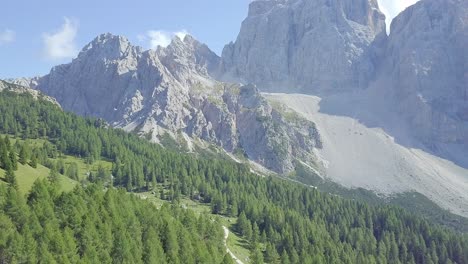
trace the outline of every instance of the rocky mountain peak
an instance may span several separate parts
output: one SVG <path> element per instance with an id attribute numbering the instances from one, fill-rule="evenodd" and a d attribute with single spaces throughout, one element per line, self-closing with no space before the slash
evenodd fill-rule
<path id="1" fill-rule="evenodd" d="M 373 0 L 263 0 L 252 2 L 249 7 L 249 15 L 243 22 L 240 32 L 235 42 L 226 46 L 223 51 L 220 78 L 225 80 L 257 84 L 261 90 L 314 92 L 327 93 L 353 89 L 365 86 L 369 80 L 370 76 L 363 76 L 363 72 L 372 76 L 375 70 L 375 63 L 366 55 L 370 52 L 373 42 L 379 37 L 385 35 L 385 17 L 378 7 L 377 1 Z"/>
<path id="2" fill-rule="evenodd" d="M 187 34 L 182 40 L 177 36 L 175 36 L 170 44 L 165 48 L 159 48 L 157 51 L 158 55 L 164 62 L 169 60 L 176 63 L 167 64 L 172 72 L 177 72 L 182 68 L 186 71 L 190 71 L 199 73 L 205 77 L 210 78 L 210 76 L 217 68 L 220 62 L 220 58 L 205 45 L 197 40 L 191 35 Z"/>
<path id="3" fill-rule="evenodd" d="M 79 52 L 78 58 L 83 57 L 91 57 L 97 59 L 104 60 L 115 60 L 126 57 L 131 56 L 135 56 L 142 52 L 142 48 L 133 46 L 126 37 L 110 34 L 112 33 L 106 33 L 98 36 L 92 41 L 84 47 L 80 53 Z"/>

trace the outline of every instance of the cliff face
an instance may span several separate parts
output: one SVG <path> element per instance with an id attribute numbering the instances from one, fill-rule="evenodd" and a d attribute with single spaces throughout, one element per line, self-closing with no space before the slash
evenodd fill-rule
<path id="1" fill-rule="evenodd" d="M 250 4 L 248 17 L 243 21 L 241 29 L 236 41 L 226 46 L 223 51 L 221 68 L 219 74 L 221 79 L 246 83 L 256 83 L 262 90 L 313 93 L 332 93 L 366 86 L 368 81 L 374 74 L 376 62 L 372 54 L 376 52 L 372 47 L 374 42 L 380 42 L 386 38 L 384 16 L 379 10 L 377 0 L 316 0 L 312 1 L 302 0 L 266 0 L 264 1 L 255 1 Z"/>
<path id="2" fill-rule="evenodd" d="M 410 7 L 395 18 L 392 24 L 386 54 L 386 63 L 381 75 L 391 76 L 389 87 L 394 94 L 396 108 L 409 123 L 415 135 L 426 143 L 436 147 L 438 143 L 468 144 L 468 2 L 461 0 L 424 0 Z"/>
<path id="3" fill-rule="evenodd" d="M 84 47 L 76 59 L 69 64 L 54 67 L 48 75 L 34 80 L 34 87 L 57 99 L 64 109 L 86 116 L 102 117 L 114 126 L 137 132 L 157 142 L 168 132 L 178 141 L 181 137 L 185 140 L 200 139 L 219 145 L 229 152 L 243 153 L 250 159 L 272 170 L 283 173 L 293 170 L 297 159 L 313 162 L 312 148 L 320 145 L 320 140 L 313 123 L 299 119 L 290 124 L 280 113 L 272 108 L 260 95 L 256 87 L 226 84 L 215 80 L 209 75 L 219 66 L 219 57 L 189 35 L 182 40 L 176 37 L 168 47 L 144 51 L 139 47 L 133 46 L 125 37 L 103 34 Z M 17 82 L 33 82 L 28 80 L 18 80 Z"/>

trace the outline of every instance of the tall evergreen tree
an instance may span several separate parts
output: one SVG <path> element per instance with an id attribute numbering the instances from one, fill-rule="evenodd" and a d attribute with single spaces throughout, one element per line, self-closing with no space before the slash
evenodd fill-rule
<path id="1" fill-rule="evenodd" d="M 26 143 L 22 144 L 22 145 L 20 149 L 19 156 L 19 162 L 24 165 L 27 163 L 29 156 L 29 149 L 27 144 Z"/>
<path id="2" fill-rule="evenodd" d="M 5 173 L 5 179 L 8 184 L 13 187 L 13 188 L 18 189 L 18 185 L 17 183 L 16 176 L 12 168 L 11 167 L 7 169 Z"/>
<path id="3" fill-rule="evenodd" d="M 250 257 L 249 255 L 250 261 L 250 263 L 255 264 L 263 264 L 264 262 L 263 254 L 258 244 L 253 246 L 250 252 Z"/>
<path id="4" fill-rule="evenodd" d="M 18 168 L 18 164 L 16 154 L 14 151 L 10 151 L 9 156 L 10 161 L 12 169 L 16 171 Z"/>

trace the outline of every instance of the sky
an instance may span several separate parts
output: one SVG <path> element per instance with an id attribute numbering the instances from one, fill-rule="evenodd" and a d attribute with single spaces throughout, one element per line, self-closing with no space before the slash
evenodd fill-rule
<path id="1" fill-rule="evenodd" d="M 167 45 L 174 36 L 182 36 L 186 34 L 190 34 L 200 41 L 206 44 L 219 55 L 224 45 L 236 39 L 242 20 L 247 16 L 249 0 L 143 0 L 82 0 L 78 1 L 46 0 L 39 1 L 25 0 L 17 0 L 2 2 L 2 14 L 0 18 L 0 78 L 10 78 L 35 76 L 47 74 L 53 66 L 71 61 L 83 47 L 98 35 L 107 32 L 126 36 L 133 44 L 148 48 L 154 48 L 158 45 Z M 381 8 L 387 17 L 387 25 L 400 11 L 419 0 L 378 0 Z"/>

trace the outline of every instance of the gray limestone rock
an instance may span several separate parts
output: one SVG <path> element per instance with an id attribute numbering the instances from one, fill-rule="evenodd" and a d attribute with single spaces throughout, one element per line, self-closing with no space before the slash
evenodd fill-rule
<path id="1" fill-rule="evenodd" d="M 328 94 L 360 87 L 366 87 L 368 80 L 375 72 L 373 57 L 366 55 L 372 51 L 372 43 L 386 37 L 385 32 L 385 16 L 379 11 L 377 0 L 259 0 L 251 2 L 248 17 L 243 21 L 241 29 L 236 41 L 227 45 L 223 51 L 219 75 L 221 79 L 229 81 L 237 81 L 245 83 L 254 83 L 263 90 Z"/>
<path id="2" fill-rule="evenodd" d="M 394 92 L 396 108 L 410 125 L 413 133 L 426 144 L 437 149 L 439 144 L 449 144 L 464 145 L 468 150 L 468 6 L 468 2 L 464 0 L 423 0 L 407 9 L 394 19 L 391 26 L 391 33 L 388 40 L 387 57 L 386 63 L 381 75 L 392 77 L 390 87 Z"/>

